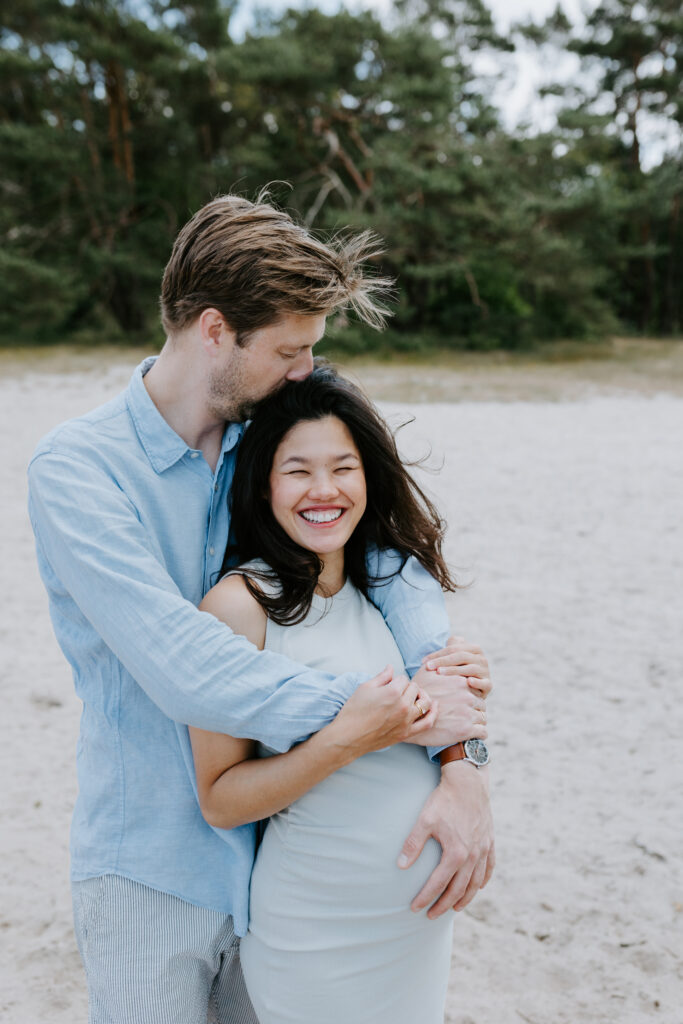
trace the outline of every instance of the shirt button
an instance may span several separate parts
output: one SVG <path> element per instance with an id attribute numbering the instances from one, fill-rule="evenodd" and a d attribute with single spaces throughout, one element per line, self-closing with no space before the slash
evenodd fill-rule
<path id="1" fill-rule="evenodd" d="M 195 452 L 197 451 L 191 453 L 191 457 L 192 459 L 196 459 L 199 455 L 199 452 Z"/>
<path id="2" fill-rule="evenodd" d="M 212 557 L 215 553 L 215 551 L 214 547 L 210 547 L 209 549 L 209 553 Z"/>

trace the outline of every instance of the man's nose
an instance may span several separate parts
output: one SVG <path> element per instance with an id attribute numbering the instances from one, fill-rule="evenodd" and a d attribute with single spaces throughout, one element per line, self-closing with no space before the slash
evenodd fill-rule
<path id="1" fill-rule="evenodd" d="M 310 375 L 313 369 L 313 356 L 311 348 L 306 348 L 297 359 L 295 365 L 292 369 L 286 376 L 286 380 L 299 381 L 303 380 Z"/>

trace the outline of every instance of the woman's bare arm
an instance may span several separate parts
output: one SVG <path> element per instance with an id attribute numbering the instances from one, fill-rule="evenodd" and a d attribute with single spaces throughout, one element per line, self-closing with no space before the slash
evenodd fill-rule
<path id="1" fill-rule="evenodd" d="M 393 671 L 390 666 L 372 680 L 360 686 L 334 720 L 305 742 L 284 754 L 258 759 L 253 740 L 236 738 L 191 727 L 190 731 L 200 807 L 207 822 L 215 827 L 230 828 L 267 817 L 283 809 L 336 770 L 368 752 L 411 739 L 434 724 L 437 706 L 403 675 L 393 679 Z M 263 650 L 267 622 L 265 612 L 248 590 L 241 575 L 233 575 L 224 579 L 206 595 L 199 609 L 211 613 Z M 419 697 L 422 706 L 430 710 L 420 718 L 414 702 Z"/>

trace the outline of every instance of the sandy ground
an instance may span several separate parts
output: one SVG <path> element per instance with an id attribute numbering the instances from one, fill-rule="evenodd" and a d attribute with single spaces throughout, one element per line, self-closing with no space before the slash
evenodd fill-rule
<path id="1" fill-rule="evenodd" d="M 434 463 L 445 460 L 441 474 L 422 478 L 450 521 L 449 557 L 472 586 L 450 600 L 456 630 L 482 643 L 493 665 L 495 692 L 492 702 L 493 795 L 500 863 L 490 887 L 456 921 L 448 1024 L 638 1024 L 645 1021 L 683 1023 L 682 767 L 681 763 L 683 647 L 681 584 L 683 580 L 682 363 L 679 350 L 668 347 L 621 361 L 540 365 L 462 360 L 437 367 L 354 365 L 354 371 L 379 398 L 393 423 L 414 414 L 417 421 L 403 432 L 405 449 L 417 455 L 431 443 Z M 125 385 L 136 356 L 118 351 L 87 358 L 66 352 L 29 361 L 17 354 L 0 360 L 0 529 L 3 542 L 0 626 L 0 684 L 2 691 L 0 898 L 0 1019 L 8 1024 L 74 1024 L 87 1018 L 83 979 L 71 929 L 67 837 L 75 789 L 74 755 L 79 713 L 67 668 L 52 634 L 25 513 L 24 468 L 36 441 L 50 426 L 105 400 Z"/>

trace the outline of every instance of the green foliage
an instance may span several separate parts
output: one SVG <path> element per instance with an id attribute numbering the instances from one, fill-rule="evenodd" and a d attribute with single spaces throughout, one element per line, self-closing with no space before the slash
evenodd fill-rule
<path id="1" fill-rule="evenodd" d="M 577 77 L 575 87 L 564 91 L 554 139 L 562 144 L 563 155 L 556 162 L 568 169 L 580 216 L 571 228 L 592 266 L 598 270 L 594 293 L 605 301 L 617 319 L 629 329 L 649 333 L 678 333 L 681 327 L 680 270 L 683 245 L 680 216 L 683 176 L 681 172 L 680 128 L 683 117 L 683 13 L 677 0 L 603 0 L 591 14 L 583 31 L 575 33 L 568 24 L 553 19 L 537 29 L 536 43 L 560 42 L 580 57 L 584 73 Z M 679 138 L 679 152 L 646 173 L 643 169 L 643 135 L 655 127 Z"/>
<path id="2" fill-rule="evenodd" d="M 191 0 L 178 7 L 166 0 L 4 0 L 0 52 L 0 337 L 46 341 L 88 331 L 137 340 L 157 332 L 156 304 L 159 282 L 175 233 L 191 213 L 215 194 L 235 189 L 252 196 L 268 181 L 290 181 L 274 194 L 316 232 L 371 226 L 387 241 L 382 269 L 396 277 L 399 298 L 391 330 L 383 337 L 340 321 L 330 332 L 334 350 L 414 351 L 432 347 L 472 348 L 525 347 L 538 338 L 594 338 L 622 324 L 635 329 L 673 333 L 680 329 L 681 181 L 679 157 L 669 155 L 649 171 L 641 168 L 643 118 L 680 125 L 683 18 L 674 0 L 603 0 L 579 34 L 559 9 L 543 25 L 522 25 L 506 39 L 496 32 L 484 0 L 397 0 L 390 28 L 368 12 L 325 14 L 313 7 L 261 18 L 253 32 L 237 43 L 229 33 L 232 2 Z M 519 36 L 541 47 L 560 45 L 574 51 L 591 71 L 571 91 L 550 85 L 545 90 L 560 97 L 556 128 L 536 137 L 504 131 L 490 99 L 490 84 L 475 73 L 474 54 L 509 52 Z"/>

